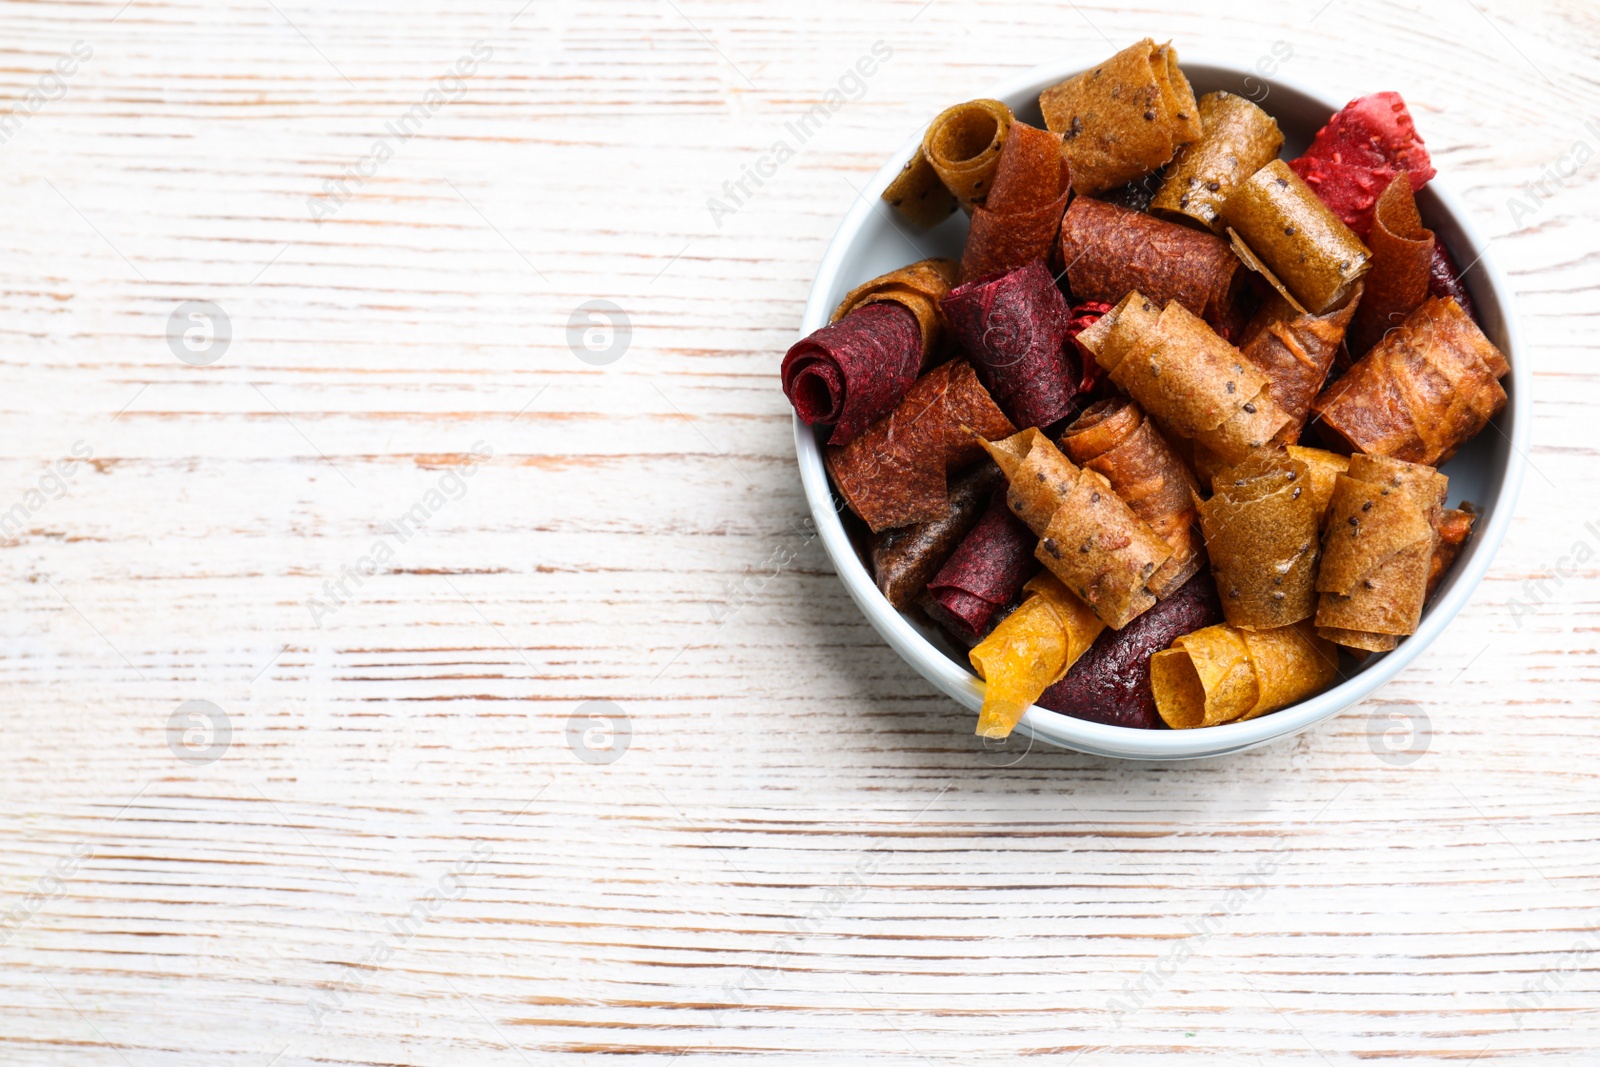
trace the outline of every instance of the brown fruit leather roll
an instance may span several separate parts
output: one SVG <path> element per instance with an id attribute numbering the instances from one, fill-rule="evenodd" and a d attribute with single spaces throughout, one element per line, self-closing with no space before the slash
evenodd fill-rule
<path id="1" fill-rule="evenodd" d="M 1045 90 L 1039 100 L 1048 129 L 1062 135 L 1075 191 L 1083 195 L 1114 188 L 1168 163 L 1179 145 L 1198 139 L 1202 133 L 1197 103 L 1170 44 L 1159 46 L 1147 38 L 1118 53 L 1095 68 Z"/>
<path id="2" fill-rule="evenodd" d="M 1309 491 L 1314 501 L 1314 507 L 1319 517 L 1319 523 L 1325 523 L 1328 508 L 1338 476 L 1347 472 L 1349 467 L 1349 457 L 1317 448 L 1289 445 L 1286 449 L 1289 456 L 1306 464 L 1309 469 L 1310 485 Z"/>
<path id="3" fill-rule="evenodd" d="M 883 192 L 882 198 L 920 229 L 928 230 L 953 214 L 958 205 L 955 197 L 946 187 L 920 147 L 899 174 Z"/>
<path id="4" fill-rule="evenodd" d="M 1503 408 L 1508 398 L 1498 379 L 1509 372 L 1509 363 L 1453 299 L 1429 298 L 1311 404 L 1318 428 L 1335 447 L 1435 466 L 1449 459 L 1463 443 L 1472 438 Z"/>
<path id="5" fill-rule="evenodd" d="M 992 397 L 1017 427 L 1049 426 L 1069 414 L 1079 378 L 1075 355 L 1067 352 L 1071 322 L 1070 310 L 1043 261 L 1036 259 L 1017 269 L 971 280 L 951 291 L 941 306 L 947 322 Z"/>
<path id="6" fill-rule="evenodd" d="M 1471 504 L 1465 504 L 1462 509 L 1442 509 L 1435 524 L 1436 539 L 1434 553 L 1431 559 L 1425 598 L 1430 599 L 1471 535 L 1473 524 L 1477 516 Z"/>
<path id="7" fill-rule="evenodd" d="M 1242 278 L 1239 260 L 1227 243 L 1213 235 L 1088 197 L 1075 198 L 1062 219 L 1059 252 L 1075 300 L 1116 303 L 1135 290 L 1160 306 L 1174 299 L 1194 314 L 1215 322 L 1224 315 Z"/>
<path id="8" fill-rule="evenodd" d="M 1278 449 L 1260 449 L 1243 462 L 1219 472 L 1213 482 L 1214 495 L 1199 506 L 1201 523 L 1225 618 L 1234 627 L 1252 630 L 1276 629 L 1311 617 L 1316 612 L 1316 562 L 1322 513 L 1314 494 L 1308 465 Z"/>
<path id="9" fill-rule="evenodd" d="M 1136 402 L 1122 396 L 1096 402 L 1074 421 L 1061 438 L 1061 446 L 1074 462 L 1105 477 L 1119 497 L 1170 546 L 1174 554 L 1149 578 L 1148 587 L 1157 598 L 1165 597 L 1184 584 L 1205 563 L 1205 552 L 1198 524 L 1198 488 L 1190 472 Z"/>
<path id="10" fill-rule="evenodd" d="M 984 445 L 1006 475 L 1011 487 L 1006 503 L 1041 539 L 1035 551 L 1036 558 L 1082 599 L 1106 625 L 1118 630 L 1157 602 L 1147 583 L 1173 550 L 1117 496 L 1103 476 L 1074 466 L 1037 428 L 1029 428 L 1006 439 Z"/>
<path id="11" fill-rule="evenodd" d="M 1033 554 L 1038 539 L 1006 506 L 1004 488 L 997 488 L 981 518 L 927 584 L 927 595 L 922 602 L 923 610 L 958 638 L 972 645 L 987 633 L 1004 610 L 1018 600 L 1024 585 L 1041 569 Z"/>
<path id="12" fill-rule="evenodd" d="M 1372 253 L 1372 266 L 1365 279 L 1365 289 L 1350 327 L 1349 348 L 1358 356 L 1366 353 L 1390 329 L 1398 326 L 1428 298 L 1435 240 L 1433 232 L 1423 227 L 1407 174 L 1398 174 L 1377 201 L 1367 241 Z"/>
<path id="13" fill-rule="evenodd" d="M 1362 295 L 1359 281 L 1350 301 L 1339 308 L 1320 315 L 1298 312 L 1278 294 L 1272 294 L 1247 326 L 1240 352 L 1267 377 L 1266 391 L 1291 420 L 1275 436 L 1279 444 L 1297 441 L 1309 415 L 1311 403 L 1322 389 Z"/>
<path id="14" fill-rule="evenodd" d="M 1269 380 L 1234 348 L 1175 300 L 1160 309 L 1136 291 L 1077 337 L 1116 384 L 1127 393 L 1163 428 L 1207 447 L 1228 463 L 1241 461 L 1253 450 L 1264 445 L 1290 421 L 1266 389 Z"/>
<path id="15" fill-rule="evenodd" d="M 1342 645 L 1367 651 L 1387 651 L 1397 646 L 1399 638 L 1415 632 L 1424 604 L 1448 479 L 1430 467 L 1377 456 L 1354 455 L 1348 473 L 1338 477 L 1330 506 L 1317 584 L 1320 595 L 1315 618 L 1319 634 Z"/>
<path id="16" fill-rule="evenodd" d="M 1220 217 L 1233 233 L 1235 249 L 1248 265 L 1265 264 L 1264 275 L 1305 311 L 1321 314 L 1342 301 L 1369 266 L 1370 254 L 1359 239 L 1282 160 L 1272 160 L 1242 182 L 1221 206 Z"/>
<path id="17" fill-rule="evenodd" d="M 956 359 L 923 374 L 894 411 L 844 447 L 829 446 L 824 453 L 825 464 L 842 498 L 875 534 L 894 527 L 948 517 L 949 511 L 947 474 L 981 460 L 984 448 L 973 434 L 998 440 L 1016 431 L 985 391 L 968 363 Z"/>
<path id="18" fill-rule="evenodd" d="M 1009 130 L 993 180 L 993 187 L 983 205 L 974 209 L 961 263 L 963 280 L 1011 270 L 1048 255 L 1055 241 L 1070 191 L 1068 168 L 1062 154 L 1060 135 L 1015 122 Z"/>
<path id="19" fill-rule="evenodd" d="M 905 610 L 981 519 L 990 500 L 1003 484 L 1003 477 L 994 465 L 986 464 L 954 480 L 948 496 L 948 514 L 943 518 L 891 529 L 873 538 L 870 551 L 875 583 L 896 610 Z"/>
<path id="20" fill-rule="evenodd" d="M 1246 98 L 1222 90 L 1201 96 L 1197 104 L 1202 128 L 1201 137 L 1178 150 L 1161 187 L 1149 205 L 1152 213 L 1162 217 L 1192 220 L 1220 234 L 1223 228 L 1219 218 L 1219 207 L 1237 185 L 1279 155 L 1284 139 L 1275 119 Z"/>
<path id="21" fill-rule="evenodd" d="M 850 291 L 833 312 L 830 321 L 836 323 L 857 308 L 876 302 L 893 302 L 906 307 L 916 319 L 921 333 L 924 369 L 935 360 L 945 324 L 939 304 L 955 283 L 958 267 L 953 260 L 930 257 L 871 280 Z"/>
<path id="22" fill-rule="evenodd" d="M 945 186 L 964 206 L 983 199 L 989 192 L 1013 118 L 1010 108 L 1002 102 L 990 99 L 979 99 L 951 106 L 936 117 L 926 132 L 921 150 Z"/>

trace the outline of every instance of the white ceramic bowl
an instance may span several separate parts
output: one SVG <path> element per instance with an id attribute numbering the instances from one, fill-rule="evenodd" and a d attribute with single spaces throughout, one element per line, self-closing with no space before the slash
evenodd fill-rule
<path id="1" fill-rule="evenodd" d="M 1515 324 L 1510 287 L 1468 221 L 1465 210 L 1440 175 L 1417 196 L 1422 217 L 1464 266 L 1474 264 L 1464 277 L 1486 334 L 1507 356 L 1513 370 L 1504 383 L 1510 398 L 1504 411 L 1441 470 L 1449 476 L 1450 504 L 1469 499 L 1482 510 L 1470 541 L 1424 613 L 1419 629 L 1392 652 L 1371 657 L 1334 687 L 1309 700 L 1247 722 L 1190 730 L 1141 730 L 1086 721 L 1032 706 L 1018 728 L 1034 737 L 1081 752 L 1128 759 L 1173 760 L 1225 755 L 1298 733 L 1362 701 L 1402 671 L 1449 624 L 1479 584 L 1509 526 L 1522 481 L 1530 427 L 1530 375 Z M 982 702 L 982 684 L 970 671 L 965 653 L 935 628 L 895 611 L 880 593 L 842 525 L 822 462 L 821 436 L 795 418 L 795 440 L 804 489 L 824 545 L 843 583 L 869 621 L 891 646 L 937 688 L 975 712 Z M 844 218 L 821 263 L 805 310 L 802 337 L 825 325 L 833 308 L 853 286 L 928 255 L 959 258 L 968 225 L 961 212 L 926 234 L 904 223 L 879 198 L 921 142 L 921 129 L 885 163 Z M 1186 58 L 1181 64 L 1197 95 L 1223 89 L 1251 98 L 1276 117 L 1285 135 L 1284 158 L 1295 158 L 1345 100 L 1330 98 L 1282 78 L 1264 79 L 1254 70 Z M 1012 107 L 1020 120 L 1042 126 L 1037 100 L 1040 91 L 1084 69 L 1071 63 L 1038 67 L 989 93 Z M 1351 96 L 1385 88 L 1377 84 Z"/>

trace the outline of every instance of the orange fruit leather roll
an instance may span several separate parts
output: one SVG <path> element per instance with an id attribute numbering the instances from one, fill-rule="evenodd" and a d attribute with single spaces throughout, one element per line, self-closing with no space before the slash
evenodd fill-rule
<path id="1" fill-rule="evenodd" d="M 1371 229 L 1366 239 L 1372 253 L 1372 264 L 1365 280 L 1365 291 L 1350 327 L 1349 346 L 1353 353 L 1364 354 L 1390 330 L 1400 324 L 1428 298 L 1435 240 L 1433 232 L 1423 227 L 1408 175 L 1400 173 L 1391 182 L 1376 202 Z"/>
<path id="2" fill-rule="evenodd" d="M 1176 300 L 1194 314 L 1216 322 L 1228 312 L 1241 279 L 1240 261 L 1225 241 L 1209 233 L 1089 197 L 1077 197 L 1060 223 L 1059 260 L 1065 267 L 1074 300 L 1115 304 L 1132 291 L 1139 291 L 1157 305 Z"/>
<path id="3" fill-rule="evenodd" d="M 867 304 L 881 302 L 897 303 L 909 310 L 916 319 L 921 333 L 924 369 L 936 360 L 945 325 L 940 303 L 955 283 L 958 267 L 953 259 L 931 258 L 908 265 L 866 282 L 847 293 L 830 317 L 830 322 L 838 322 L 851 312 Z"/>
<path id="4" fill-rule="evenodd" d="M 1010 482 L 1006 504 L 1041 539 L 1034 555 L 1069 589 L 1085 601 L 1102 622 L 1118 630 L 1157 602 L 1147 583 L 1172 554 L 1172 548 L 1127 506 L 1101 474 L 1075 466 L 1035 427 L 1002 440 L 982 443 Z"/>
<path id="5" fill-rule="evenodd" d="M 1205 551 L 1198 524 L 1198 488 L 1191 473 L 1151 421 L 1131 398 L 1120 397 L 1097 401 L 1074 421 L 1061 438 L 1061 446 L 1074 462 L 1105 477 L 1119 497 L 1171 547 L 1173 555 L 1150 577 L 1147 586 L 1158 599 L 1173 593 L 1205 564 Z"/>
<path id="6" fill-rule="evenodd" d="M 1240 349 L 1245 358 L 1267 377 L 1267 392 L 1291 420 L 1276 433 L 1275 441 L 1286 444 L 1297 441 L 1308 417 L 1312 402 L 1321 390 L 1340 352 L 1340 347 L 1362 297 L 1362 283 L 1358 282 L 1349 300 L 1339 308 L 1319 315 L 1299 312 L 1280 295 L 1272 294 L 1246 326 Z"/>
<path id="7" fill-rule="evenodd" d="M 1351 457 L 1349 472 L 1337 478 L 1328 516 L 1316 586 L 1321 595 L 1316 612 L 1317 632 L 1336 643 L 1365 651 L 1387 651 L 1397 646 L 1401 637 L 1415 632 L 1426 598 L 1448 479 L 1428 466 L 1360 454 Z"/>
<path id="8" fill-rule="evenodd" d="M 1133 398 L 1163 428 L 1214 451 L 1224 463 L 1238 462 L 1272 439 L 1291 420 L 1267 392 L 1268 378 L 1201 320 L 1174 300 L 1161 309 L 1136 290 L 1076 338 L 1121 389 Z"/>
<path id="9" fill-rule="evenodd" d="M 1429 298 L 1312 402 L 1319 429 L 1335 447 L 1434 466 L 1447 460 L 1505 406 L 1508 397 L 1498 380 L 1510 371 L 1504 356 L 1452 298 Z"/>
<path id="10" fill-rule="evenodd" d="M 1328 686 L 1338 675 L 1336 647 L 1315 633 L 1307 622 L 1263 631 L 1247 631 L 1228 624 L 1216 625 L 1176 638 L 1170 648 L 1151 657 L 1152 688 L 1159 715 L 1173 729 L 1190 729 L 1248 720 L 1308 698 Z"/>
<path id="11" fill-rule="evenodd" d="M 957 359 L 934 368 L 921 376 L 895 409 L 845 446 L 828 446 L 824 454 L 825 465 L 845 503 L 876 533 L 898 526 L 946 518 L 949 513 L 948 474 L 979 461 L 985 452 L 977 436 L 998 439 L 1016 432 L 1013 426 L 991 399 L 966 361 Z"/>
<path id="12" fill-rule="evenodd" d="M 1048 130 L 1062 134 L 1075 192 L 1089 194 L 1113 188 L 1151 172 L 1170 161 L 1178 146 L 1198 139 L 1203 134 L 1198 105 L 1170 44 L 1158 46 L 1148 37 L 1127 48 L 1092 69 L 1045 90 L 1039 100 Z"/>
<path id="13" fill-rule="evenodd" d="M 1060 135 L 1019 123 L 1011 125 L 993 179 L 993 186 L 983 204 L 974 209 L 961 263 L 961 277 L 966 280 L 1015 269 L 1047 256 L 1054 244 L 1070 192 L 1068 166 L 1062 155 Z"/>
<path id="14" fill-rule="evenodd" d="M 968 654 L 976 673 L 987 683 L 975 733 L 983 737 L 1004 738 L 1010 734 L 1023 714 L 1049 686 L 1060 680 L 1088 649 L 1105 626 L 1092 610 L 1048 571 L 1031 579 L 1024 587 L 1031 595 Z"/>
<path id="15" fill-rule="evenodd" d="M 1151 213 L 1164 218 L 1193 221 L 1218 233 L 1223 228 L 1218 216 L 1220 205 L 1240 182 L 1277 157 L 1284 138 L 1275 119 L 1251 101 L 1230 92 L 1217 91 L 1199 97 L 1198 108 L 1202 130 L 1201 137 L 1179 149 L 1150 205 Z"/>
<path id="16" fill-rule="evenodd" d="M 1309 489 L 1320 524 L 1325 523 L 1328 507 L 1332 497 L 1337 477 L 1349 470 L 1349 457 L 1321 449 L 1289 444 L 1286 449 L 1288 456 L 1307 464 L 1310 482 Z"/>
<path id="17" fill-rule="evenodd" d="M 1280 449 L 1260 449 L 1240 464 L 1222 470 L 1214 477 L 1212 497 L 1199 505 L 1200 519 L 1225 618 L 1232 627 L 1251 630 L 1277 629 L 1311 617 L 1317 608 L 1316 563 L 1322 513 L 1313 491 L 1309 465 Z"/>

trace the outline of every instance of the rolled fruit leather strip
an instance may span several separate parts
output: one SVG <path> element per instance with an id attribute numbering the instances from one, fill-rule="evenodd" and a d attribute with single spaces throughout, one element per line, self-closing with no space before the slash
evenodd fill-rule
<path id="1" fill-rule="evenodd" d="M 1386 651 L 1396 647 L 1401 637 L 1415 632 L 1422 611 L 1448 479 L 1428 466 L 1375 456 L 1353 455 L 1348 473 L 1338 477 L 1330 507 L 1317 583 L 1320 596 L 1315 620 L 1319 634 L 1337 643 L 1366 651 Z"/>
<path id="2" fill-rule="evenodd" d="M 1286 449 L 1289 456 L 1307 465 L 1310 479 L 1309 488 L 1320 523 L 1325 523 L 1328 509 L 1338 475 L 1348 472 L 1349 457 L 1321 449 L 1290 444 Z"/>
<path id="3" fill-rule="evenodd" d="M 1069 307 L 1042 260 L 1036 259 L 1017 269 L 968 281 L 950 292 L 941 305 L 951 330 L 993 398 L 1016 426 L 1049 426 L 1069 413 L 1079 376 L 1074 357 L 1067 352 L 1071 320 Z"/>
<path id="4" fill-rule="evenodd" d="M 1177 637 L 1223 621 L 1211 575 L 1202 569 L 1178 590 L 1118 631 L 1105 630 L 1062 680 L 1051 686 L 1036 702 L 1039 706 L 1088 721 L 1139 729 L 1162 729 L 1151 687 L 1150 662 L 1153 654 L 1167 647 Z"/>
<path id="5" fill-rule="evenodd" d="M 1119 498 L 1101 475 L 1075 466 L 1036 428 L 1029 428 L 1003 440 L 983 444 L 1010 481 L 1007 504 L 1040 539 L 1034 555 L 1112 629 L 1119 629 L 1157 602 L 1147 582 L 1172 553 L 1171 548 Z"/>
<path id="6" fill-rule="evenodd" d="M 984 465 L 953 480 L 948 497 L 948 514 L 943 518 L 890 529 L 872 539 L 870 553 L 875 583 L 896 610 L 906 609 L 984 515 L 989 501 L 1003 487 L 1004 478 L 993 464 Z"/>
<path id="7" fill-rule="evenodd" d="M 1160 306 L 1175 299 L 1195 315 L 1214 321 L 1224 315 L 1241 279 L 1240 261 L 1226 242 L 1212 234 L 1119 207 L 1091 197 L 1077 197 L 1068 208 L 1061 225 L 1059 256 L 1066 268 L 1069 285 L 1075 299 L 1116 303 L 1135 290 Z"/>
<path id="8" fill-rule="evenodd" d="M 1402 324 L 1408 316 L 1428 298 L 1435 243 L 1434 233 L 1423 227 L 1409 182 L 1404 174 L 1396 176 L 1377 201 L 1367 242 L 1372 254 L 1372 266 L 1365 278 L 1365 290 L 1349 330 L 1349 348 L 1357 356 L 1365 354 L 1389 330 Z"/>
<path id="9" fill-rule="evenodd" d="M 833 425 L 827 444 L 844 445 L 895 408 L 915 381 L 923 359 L 923 340 L 916 320 L 908 309 L 896 303 L 875 303 L 859 307 L 850 314 L 798 342 L 788 351 L 780 368 L 784 391 L 803 423 Z"/>
<path id="10" fill-rule="evenodd" d="M 956 198 L 945 185 L 920 146 L 902 171 L 883 192 L 882 198 L 917 227 L 924 230 L 930 229 L 954 213 L 958 205 Z"/>
<path id="11" fill-rule="evenodd" d="M 1221 206 L 1220 216 L 1232 233 L 1235 250 L 1247 264 L 1262 263 L 1268 280 L 1277 282 L 1301 309 L 1318 315 L 1340 304 L 1369 266 L 1370 254 L 1360 240 L 1281 159 L 1271 161 L 1241 183 Z"/>
<path id="12" fill-rule="evenodd" d="M 1464 504 L 1462 509 L 1442 509 L 1435 524 L 1436 539 L 1425 592 L 1425 600 L 1431 599 L 1440 583 L 1451 567 L 1470 536 L 1477 514 L 1470 504 Z"/>
<path id="13" fill-rule="evenodd" d="M 968 655 L 975 670 L 986 683 L 976 731 L 980 737 L 1006 738 L 1029 707 L 1052 684 L 1064 676 L 1105 627 L 1092 611 L 1050 573 L 1041 573 L 1025 586 L 1032 595 L 1014 612 L 1008 616 Z"/>
<path id="14" fill-rule="evenodd" d="M 1385 91 L 1350 101 L 1318 132 L 1305 154 L 1288 164 L 1359 237 L 1366 238 L 1378 198 L 1397 174 L 1406 173 L 1413 192 L 1419 191 L 1437 173 L 1400 93 Z"/>
<path id="15" fill-rule="evenodd" d="M 1430 270 L 1429 295 L 1440 298 L 1449 297 L 1455 299 L 1469 317 L 1479 323 L 1474 303 L 1461 277 L 1461 272 L 1455 259 L 1442 241 L 1436 239 Z"/>
<path id="16" fill-rule="evenodd" d="M 1503 408 L 1508 398 L 1498 379 L 1510 372 L 1505 358 L 1453 299 L 1429 298 L 1321 394 L 1311 405 L 1318 431 L 1336 447 L 1430 465 L 1445 462 Z"/>
<path id="17" fill-rule="evenodd" d="M 1033 557 L 1038 538 L 1006 507 L 1003 485 L 995 490 L 985 513 L 927 584 L 924 611 L 965 643 L 974 644 L 988 632 L 1000 614 L 1016 601 L 1026 582 L 1039 572 L 1039 562 Z"/>
<path id="18" fill-rule="evenodd" d="M 978 99 L 951 106 L 939 114 L 930 125 L 923 140 L 922 152 L 947 189 L 967 208 L 988 196 L 1013 119 L 1010 108 L 998 100 Z"/>
<path id="19" fill-rule="evenodd" d="M 947 517 L 949 511 L 947 474 L 980 461 L 984 451 L 976 435 L 999 440 L 1016 431 L 983 388 L 966 360 L 954 360 L 929 370 L 914 385 L 896 409 L 846 446 L 826 448 L 824 462 L 839 492 L 849 506 L 876 534 L 893 527 Z"/>
<path id="20" fill-rule="evenodd" d="M 1070 425 L 1061 438 L 1061 447 L 1072 461 L 1105 477 L 1120 498 L 1172 548 L 1173 554 L 1150 578 L 1147 586 L 1158 599 L 1173 593 L 1205 564 L 1205 551 L 1198 524 L 1198 487 L 1188 469 L 1136 402 L 1123 396 L 1095 402 Z"/>
<path id="21" fill-rule="evenodd" d="M 1116 187 L 1147 174 L 1168 162 L 1179 145 L 1198 139 L 1202 133 L 1197 103 L 1170 44 L 1157 46 L 1147 37 L 1089 70 L 1043 91 L 1039 101 L 1048 129 L 1064 136 L 1064 151 L 1071 170 L 1073 188 L 1080 194 L 1091 194 Z"/>
<path id="22" fill-rule="evenodd" d="M 944 327 L 940 303 L 954 284 L 958 269 L 955 261 L 942 258 L 931 258 L 910 264 L 873 279 L 851 290 L 834 310 L 830 321 L 837 322 L 858 308 L 875 302 L 890 302 L 902 305 L 916 317 L 921 333 L 924 369 L 937 362 Z"/>
<path id="23" fill-rule="evenodd" d="M 1157 706 L 1162 718 L 1174 729 L 1190 729 L 1248 720 L 1308 698 L 1326 688 L 1338 674 L 1336 648 L 1315 633 L 1307 622 L 1270 630 L 1248 631 L 1227 624 L 1210 627 L 1175 639 L 1170 649 L 1155 654 L 1151 660 L 1152 685 Z"/>
<path id="24" fill-rule="evenodd" d="M 1320 315 L 1299 312 L 1279 294 L 1271 294 L 1246 327 L 1240 352 L 1267 377 L 1266 391 L 1290 419 L 1274 436 L 1278 444 L 1297 441 L 1309 416 L 1311 403 L 1317 397 L 1338 357 L 1348 327 L 1363 298 L 1360 281 L 1344 305 Z"/>
<path id="25" fill-rule="evenodd" d="M 1251 101 L 1232 93 L 1217 91 L 1199 97 L 1198 108 L 1202 129 L 1201 137 L 1179 149 L 1167 171 L 1165 180 L 1150 205 L 1151 213 L 1164 218 L 1191 220 L 1219 234 L 1223 230 L 1218 208 L 1237 185 L 1271 160 L 1276 159 L 1284 141 L 1276 120 Z"/>
<path id="26" fill-rule="evenodd" d="M 1316 564 L 1322 515 L 1312 491 L 1309 466 L 1280 449 L 1260 449 L 1239 464 L 1217 473 L 1212 497 L 1200 505 L 1200 516 L 1211 566 L 1228 624 L 1242 629 L 1271 630 L 1309 618 L 1317 611 Z"/>
<path id="27" fill-rule="evenodd" d="M 1004 143 L 992 188 L 983 204 L 974 209 L 961 263 L 963 280 L 1011 270 L 1048 255 L 1053 247 L 1070 191 L 1068 168 L 1061 150 L 1061 136 L 1019 122 L 1012 125 Z"/>
<path id="28" fill-rule="evenodd" d="M 1237 462 L 1269 441 L 1290 421 L 1266 390 L 1267 378 L 1206 324 L 1173 300 L 1161 309 L 1135 291 L 1077 337 L 1109 375 L 1164 430 L 1206 446 L 1227 462 Z"/>

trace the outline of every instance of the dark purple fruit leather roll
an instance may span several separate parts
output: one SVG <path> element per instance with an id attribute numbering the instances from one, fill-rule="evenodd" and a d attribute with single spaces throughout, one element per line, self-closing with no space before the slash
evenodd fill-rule
<path id="1" fill-rule="evenodd" d="M 926 587 L 931 603 L 927 612 L 959 638 L 976 643 L 992 627 L 1000 611 L 1016 601 L 1025 583 L 1040 569 L 1033 553 L 1039 539 L 1006 506 L 1004 485 L 992 495 L 986 512 Z"/>
<path id="2" fill-rule="evenodd" d="M 846 445 L 879 419 L 894 410 L 916 380 L 923 358 L 922 334 L 915 316 L 899 303 L 877 302 L 861 306 L 839 321 L 816 331 L 796 344 L 787 352 L 781 367 L 783 390 L 806 425 L 833 425 L 827 444 Z"/>

